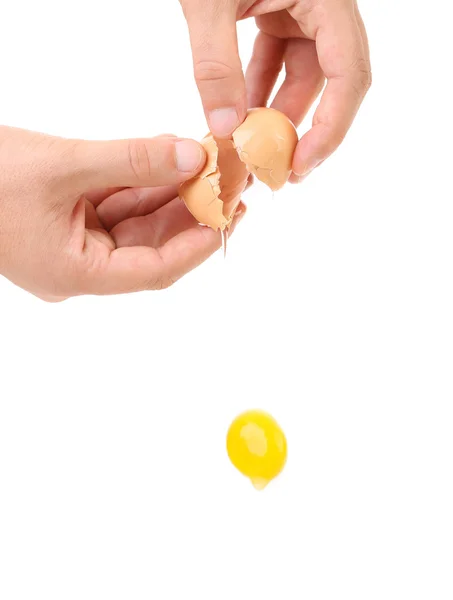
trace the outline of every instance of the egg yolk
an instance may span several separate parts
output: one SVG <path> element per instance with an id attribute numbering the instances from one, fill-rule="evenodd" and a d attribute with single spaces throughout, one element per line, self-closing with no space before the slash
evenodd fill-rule
<path id="1" fill-rule="evenodd" d="M 227 451 L 232 464 L 244 475 L 249 478 L 256 489 L 261 490 L 282 471 L 286 461 L 287 453 L 287 444 L 285 436 L 280 427 L 273 417 L 263 411 L 252 410 L 239 415 L 230 426 L 227 436 Z"/>

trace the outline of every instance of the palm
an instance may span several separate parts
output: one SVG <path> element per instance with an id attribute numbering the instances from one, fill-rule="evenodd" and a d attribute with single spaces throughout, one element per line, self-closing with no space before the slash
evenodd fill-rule
<path id="1" fill-rule="evenodd" d="M 71 237 L 72 254 L 82 272 L 96 278 L 99 293 L 113 293 L 135 291 L 130 287 L 137 278 L 137 273 L 141 273 L 147 288 L 158 289 L 168 286 L 209 257 L 220 245 L 220 237 L 215 231 L 199 226 L 180 199 L 175 186 L 151 188 L 117 188 L 88 192 L 81 198 L 74 213 L 75 221 Z"/>

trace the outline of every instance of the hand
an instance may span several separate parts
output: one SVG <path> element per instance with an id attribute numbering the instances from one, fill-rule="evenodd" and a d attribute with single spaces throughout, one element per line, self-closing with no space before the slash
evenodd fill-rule
<path id="1" fill-rule="evenodd" d="M 193 55 L 195 76 L 211 131 L 219 137 L 228 137 L 245 117 L 247 108 L 266 105 L 284 63 L 287 76 L 271 106 L 283 112 L 298 126 L 327 81 L 321 100 L 314 115 L 312 127 L 300 140 L 294 156 L 292 182 L 299 181 L 329 156 L 343 140 L 371 83 L 371 72 L 367 36 L 355 0 L 180 0 L 188 23 Z M 259 32 L 250 64 L 244 77 L 238 52 L 236 20 L 255 16 Z"/>
<path id="2" fill-rule="evenodd" d="M 220 245 L 220 234 L 198 225 L 177 196 L 177 185 L 201 171 L 206 159 L 204 149 L 196 142 L 165 135 L 152 139 L 99 142 L 67 140 L 0 126 L 0 273 L 19 286 L 45 300 L 56 301 L 83 294 L 112 294 L 149 289 L 165 288 L 208 258 Z"/>

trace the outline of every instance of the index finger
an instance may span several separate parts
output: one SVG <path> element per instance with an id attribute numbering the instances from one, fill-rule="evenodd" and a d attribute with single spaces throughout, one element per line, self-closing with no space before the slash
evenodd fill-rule
<path id="1" fill-rule="evenodd" d="M 344 139 L 371 84 L 371 72 L 368 48 L 354 10 L 343 7 L 339 10 L 325 13 L 324 22 L 320 23 L 316 37 L 316 45 L 320 66 L 328 81 L 314 116 L 312 127 L 300 140 L 293 159 L 293 172 L 298 176 L 306 175 L 333 153 Z"/>
<path id="2" fill-rule="evenodd" d="M 229 137 L 245 118 L 247 106 L 244 76 L 239 55 L 236 24 L 237 2 L 214 2 L 210 0 L 181 0 L 189 30 L 193 58 L 194 74 L 210 130 L 217 138 Z"/>

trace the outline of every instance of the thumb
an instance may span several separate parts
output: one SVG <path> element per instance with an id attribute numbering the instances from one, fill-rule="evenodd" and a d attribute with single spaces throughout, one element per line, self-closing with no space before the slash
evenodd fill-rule
<path id="1" fill-rule="evenodd" d="M 245 118 L 247 106 L 244 74 L 239 56 L 236 23 L 237 2 L 215 2 L 211 0 L 182 0 L 188 25 L 193 57 L 195 78 L 211 132 L 217 137 L 229 137 Z"/>
<path id="2" fill-rule="evenodd" d="M 206 159 L 205 149 L 194 140 L 162 136 L 156 138 L 107 141 L 77 141 L 73 146 L 71 154 L 71 164 L 69 177 L 73 180 L 74 175 L 85 191 L 90 188 L 127 187 L 154 187 L 179 184 L 197 174 L 204 166 Z"/>

